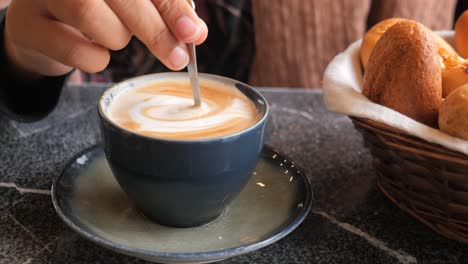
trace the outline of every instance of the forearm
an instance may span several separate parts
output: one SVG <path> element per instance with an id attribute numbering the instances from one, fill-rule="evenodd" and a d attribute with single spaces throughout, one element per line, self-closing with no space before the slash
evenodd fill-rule
<path id="1" fill-rule="evenodd" d="M 66 79 L 67 75 L 53 77 L 33 76 L 19 69 L 12 61 L 10 56 L 8 55 L 5 43 L 5 26 L 4 11 L 1 11 L 0 18 L 1 23 L 0 26 L 0 112 L 16 120 L 26 122 L 30 122 L 38 120 L 44 117 L 54 109 L 59 99 L 62 87 Z"/>

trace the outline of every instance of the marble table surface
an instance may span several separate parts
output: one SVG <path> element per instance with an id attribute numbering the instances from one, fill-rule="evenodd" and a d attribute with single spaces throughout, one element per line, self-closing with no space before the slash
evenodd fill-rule
<path id="1" fill-rule="evenodd" d="M 313 186 L 314 201 L 312 210 L 301 226 L 288 236 L 274 244 L 252 253 L 227 260 L 221 263 L 432 263 L 468 264 L 468 245 L 452 241 L 438 235 L 391 204 L 376 188 L 375 175 L 369 151 L 365 149 L 360 135 L 347 117 L 326 112 L 321 92 L 312 90 L 264 88 L 260 89 L 270 102 L 272 111 L 271 118 L 268 126 L 267 143 L 288 155 L 303 167 Z M 108 85 L 66 86 L 57 109 L 45 119 L 31 124 L 16 123 L 0 115 L 0 263 L 16 264 L 63 263 L 142 263 L 146 262 L 112 252 L 85 240 L 62 223 L 53 209 L 50 194 L 51 182 L 65 162 L 77 152 L 100 141 L 96 104 L 99 96 Z"/>

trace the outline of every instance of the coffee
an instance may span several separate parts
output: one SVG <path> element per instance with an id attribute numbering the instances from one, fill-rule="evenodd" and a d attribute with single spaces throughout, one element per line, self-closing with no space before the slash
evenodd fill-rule
<path id="1" fill-rule="evenodd" d="M 130 79 L 115 85 L 104 92 L 99 102 L 99 113 L 103 146 L 108 162 L 113 174 L 123 189 L 147 218 L 160 224 L 176 227 L 190 227 L 203 225 L 219 217 L 228 204 L 237 196 L 251 177 L 264 143 L 266 122 L 269 114 L 269 108 L 266 99 L 255 89 L 235 80 L 215 75 L 199 74 L 203 105 L 199 108 L 193 107 L 192 95 L 187 73 L 158 73 Z"/>
<path id="2" fill-rule="evenodd" d="M 108 112 L 109 118 L 125 129 L 130 130 L 143 135 L 161 138 L 180 139 L 197 139 L 218 137 L 236 133 L 254 125 L 261 117 L 252 101 L 236 88 L 203 79 L 200 83 L 202 102 L 201 106 L 194 106 L 190 83 L 185 81 L 170 81 L 166 80 L 131 89 L 117 96 L 112 103 Z"/>

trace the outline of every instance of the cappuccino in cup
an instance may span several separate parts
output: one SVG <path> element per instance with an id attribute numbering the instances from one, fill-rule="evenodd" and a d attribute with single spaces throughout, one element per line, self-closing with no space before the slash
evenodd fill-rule
<path id="1" fill-rule="evenodd" d="M 167 80 L 165 81 L 157 82 L 134 89 L 120 95 L 115 99 L 109 110 L 109 118 L 124 128 L 146 136 L 176 139 L 200 139 L 224 136 L 241 131 L 255 124 L 261 117 L 252 101 L 237 89 L 223 84 L 202 80 L 200 84 L 202 102 L 200 106 L 194 106 L 190 82 L 185 81 Z"/>
<path id="2" fill-rule="evenodd" d="M 258 91 L 238 81 L 215 75 L 200 74 L 200 81 L 202 102 L 201 106 L 194 106 L 190 82 L 186 73 L 160 73 L 135 78 L 119 83 L 105 91 L 99 102 L 99 111 L 104 151 L 112 172 L 122 188 L 134 202 L 139 209 L 148 219 L 161 224 L 176 227 L 191 227 L 205 224 L 218 218 L 231 201 L 238 195 L 250 178 L 262 149 L 269 108 L 265 99 Z"/>

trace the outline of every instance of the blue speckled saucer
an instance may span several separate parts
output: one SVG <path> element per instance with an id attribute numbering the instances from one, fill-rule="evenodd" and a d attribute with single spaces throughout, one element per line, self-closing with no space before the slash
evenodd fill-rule
<path id="1" fill-rule="evenodd" d="M 217 261 L 250 252 L 276 242 L 294 230 L 305 218 L 311 207 L 312 194 L 308 180 L 294 162 L 269 147 L 264 148 L 260 159 L 250 181 L 241 193 L 228 207 L 222 216 L 210 224 L 193 228 L 173 228 L 159 225 L 148 220 L 140 214 L 113 177 L 101 147 L 96 145 L 75 156 L 63 169 L 52 186 L 52 197 L 54 206 L 59 216 L 74 230 L 95 243 L 121 253 L 150 261 L 165 263 L 204 263 Z"/>

